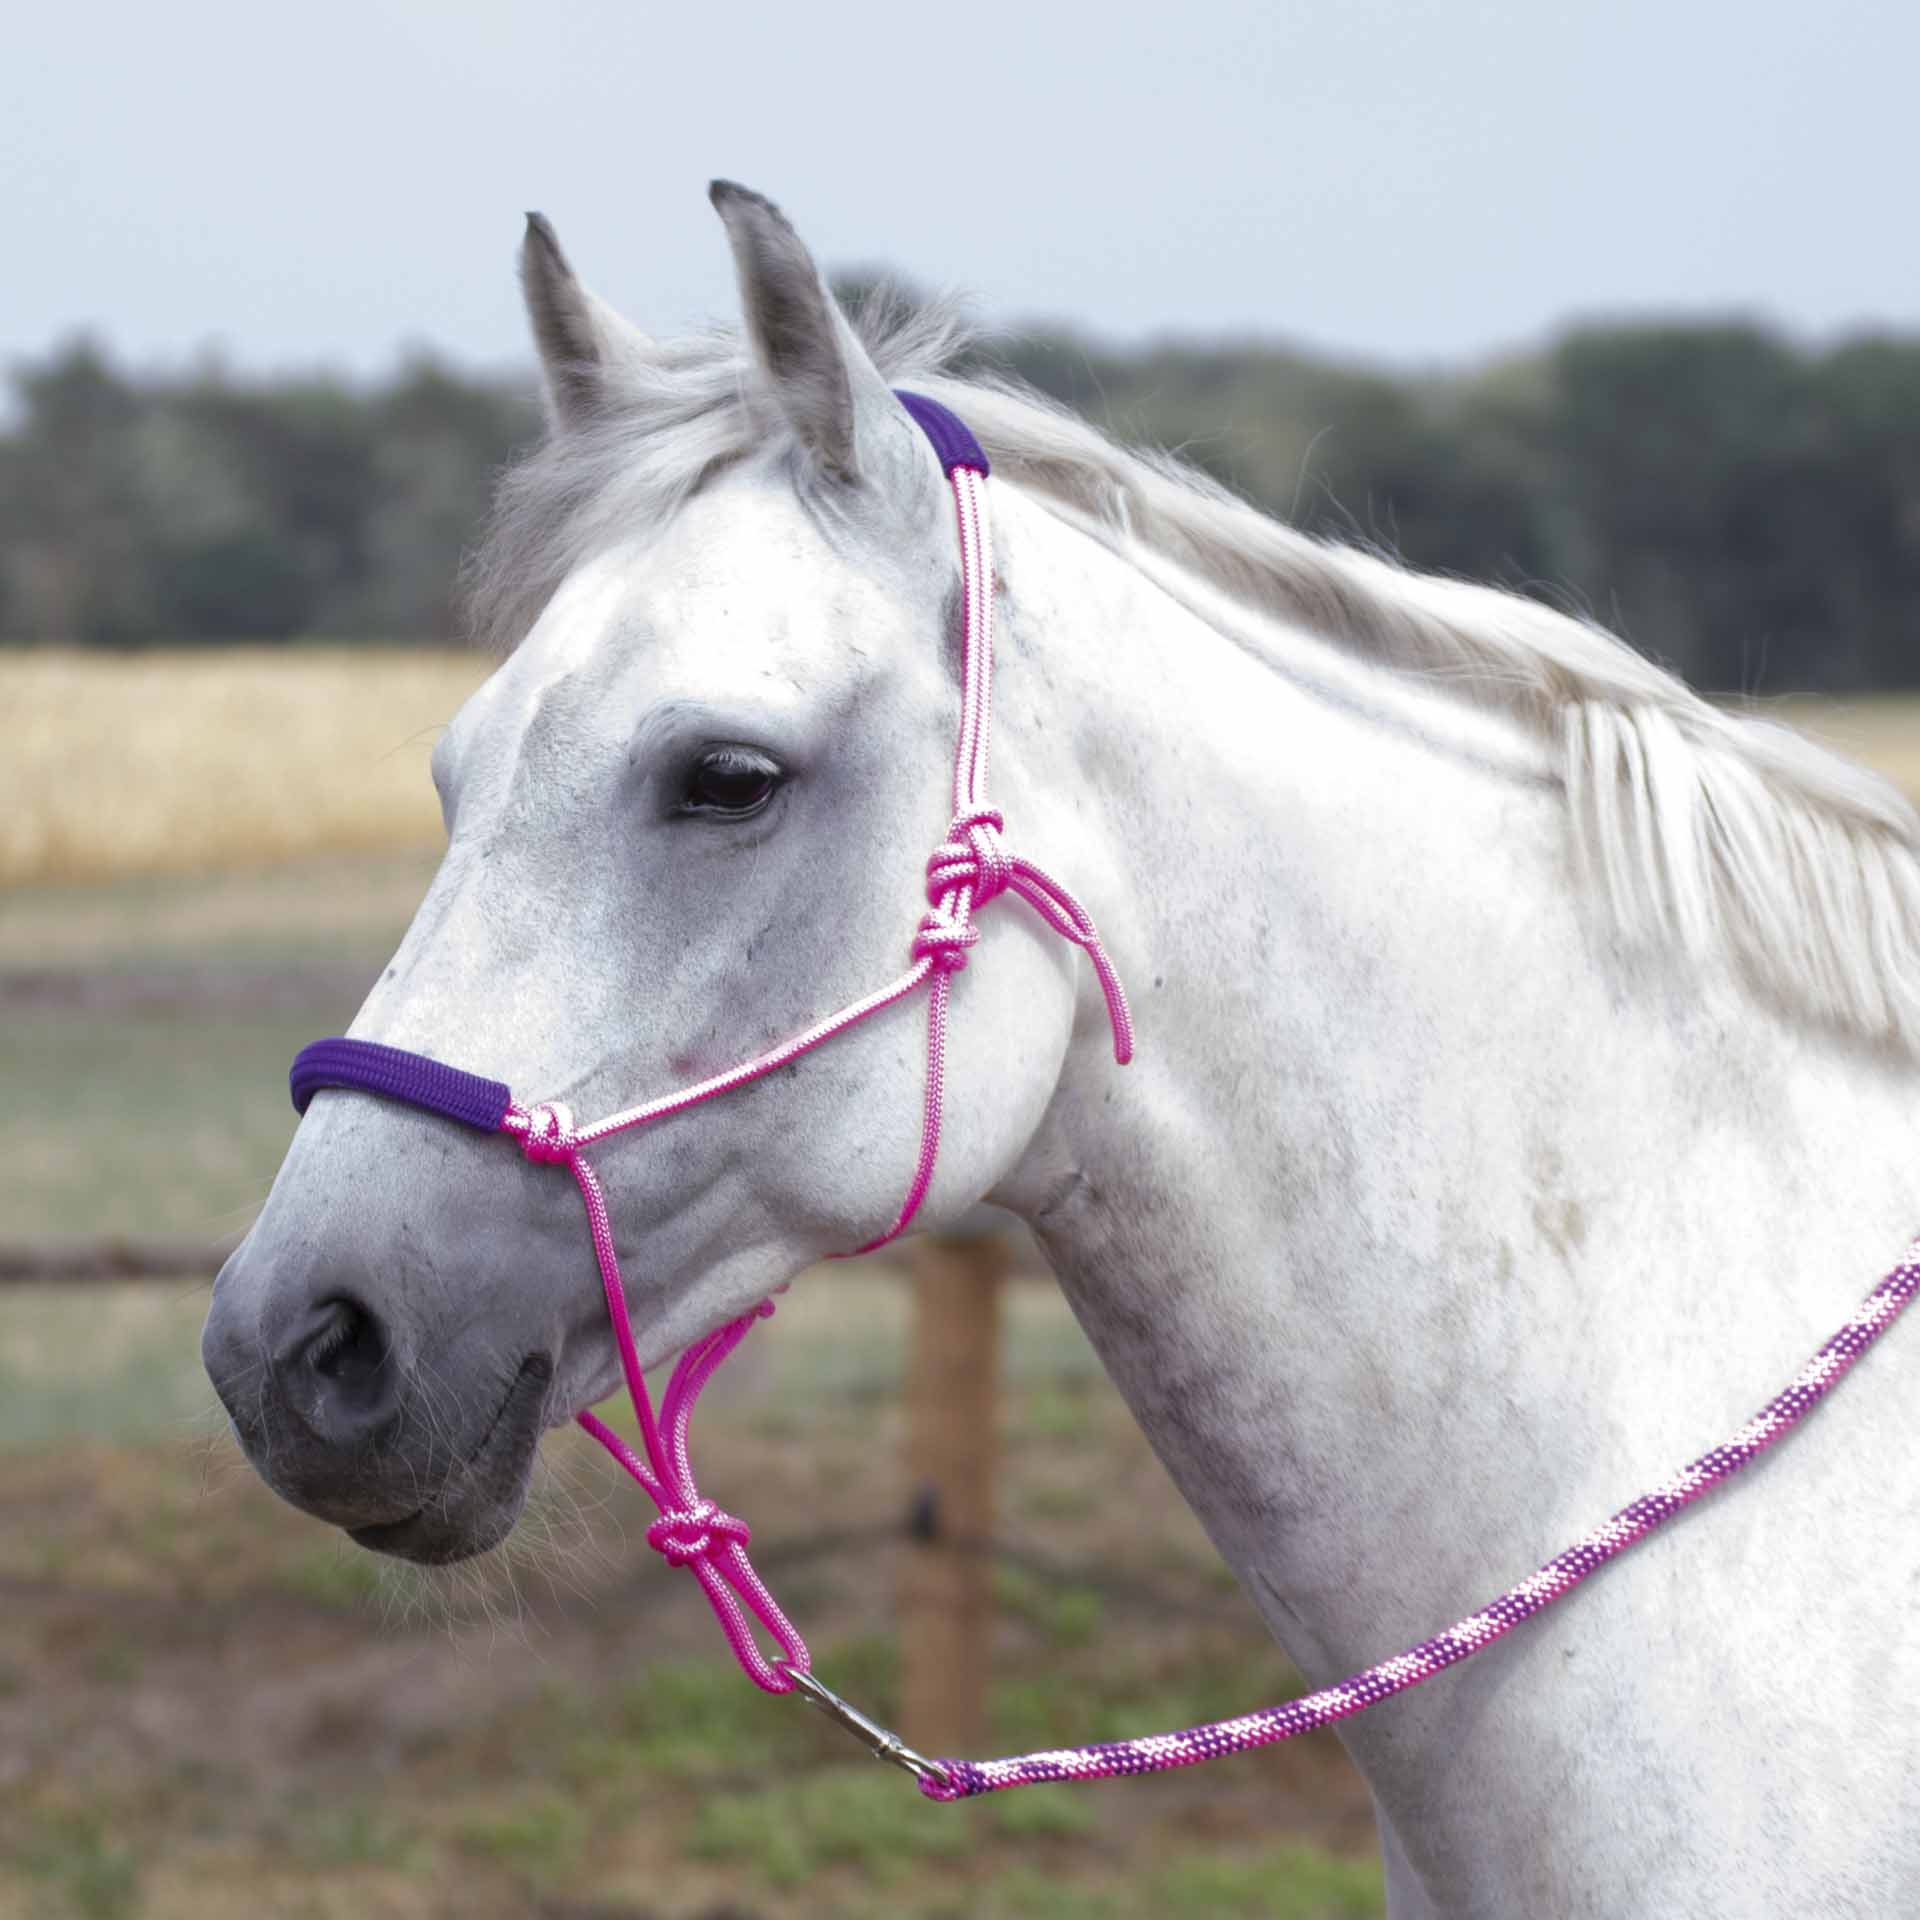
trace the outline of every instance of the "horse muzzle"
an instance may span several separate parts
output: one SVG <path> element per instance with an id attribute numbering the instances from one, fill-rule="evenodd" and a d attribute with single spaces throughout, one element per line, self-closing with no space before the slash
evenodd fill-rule
<path id="1" fill-rule="evenodd" d="M 250 1462 L 275 1492 L 304 1511 L 343 1528 L 363 1547 L 423 1563 L 442 1564 L 480 1553 L 506 1537 L 524 1504 L 534 1453 L 546 1425 L 555 1364 L 545 1351 L 526 1353 L 504 1380 L 496 1357 L 463 1365 L 456 1350 L 423 1366 L 406 1337 L 361 1296 L 344 1290 L 265 1285 L 244 1245 L 222 1269 L 202 1337 L 202 1360 Z"/>

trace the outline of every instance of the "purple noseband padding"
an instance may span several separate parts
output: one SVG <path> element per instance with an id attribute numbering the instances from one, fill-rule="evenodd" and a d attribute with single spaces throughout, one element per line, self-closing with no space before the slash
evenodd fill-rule
<path id="1" fill-rule="evenodd" d="M 960 418 L 941 404 L 925 396 L 903 389 L 895 389 L 895 396 L 931 442 L 945 472 L 950 475 L 957 467 L 970 468 L 984 475 L 990 473 L 989 461 L 977 438 Z"/>
<path id="2" fill-rule="evenodd" d="M 375 1043 L 342 1038 L 326 1038 L 307 1045 L 298 1053 L 290 1071 L 290 1091 L 295 1109 L 303 1115 L 315 1091 L 331 1088 L 365 1091 L 404 1102 L 483 1131 L 497 1131 L 512 1101 L 508 1085 L 445 1065 L 426 1056 Z"/>

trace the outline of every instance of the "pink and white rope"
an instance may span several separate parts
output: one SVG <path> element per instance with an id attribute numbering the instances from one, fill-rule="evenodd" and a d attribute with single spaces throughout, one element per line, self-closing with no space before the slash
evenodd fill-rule
<path id="1" fill-rule="evenodd" d="M 942 1760 L 939 1775 L 921 1777 L 922 1793 L 945 1802 L 1028 1784 L 1088 1780 L 1168 1770 L 1279 1742 L 1350 1717 L 1423 1681 L 1490 1645 L 1746 1466 L 1800 1423 L 1898 1317 L 1920 1287 L 1920 1239 L 1898 1265 L 1878 1283 L 1856 1312 L 1777 1396 L 1734 1435 L 1628 1506 L 1488 1604 L 1432 1638 L 1304 1698 L 1223 1721 L 1131 1740 L 1046 1751 L 988 1761 Z"/>

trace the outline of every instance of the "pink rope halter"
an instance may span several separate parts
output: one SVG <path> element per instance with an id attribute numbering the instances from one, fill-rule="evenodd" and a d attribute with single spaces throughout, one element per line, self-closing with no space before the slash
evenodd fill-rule
<path id="1" fill-rule="evenodd" d="M 1004 893 L 1016 893 L 1058 934 L 1087 953 L 1106 1001 L 1116 1062 L 1132 1059 L 1133 1033 L 1126 997 L 1089 915 L 1058 881 L 1005 846 L 1003 817 L 986 799 L 992 664 L 992 579 L 984 451 L 956 415 L 921 395 L 897 396 L 934 445 L 955 499 L 965 609 L 961 704 L 948 835 L 927 861 L 926 902 L 905 973 L 770 1050 L 711 1078 L 580 1127 L 564 1104 L 516 1104 L 507 1086 L 400 1049 L 336 1037 L 311 1044 L 296 1057 L 289 1082 L 297 1111 L 322 1089 L 356 1090 L 401 1100 L 477 1128 L 515 1136 L 529 1161 L 566 1167 L 581 1196 L 642 1449 L 638 1453 L 589 1409 L 575 1416 L 660 1509 L 645 1538 L 672 1565 L 693 1570 L 743 1671 L 767 1693 L 799 1692 L 886 1758 L 914 1773 L 926 1795 L 945 1802 L 1025 1784 L 1160 1771 L 1279 1741 L 1349 1716 L 1419 1683 L 1503 1636 L 1771 1447 L 1822 1399 L 1920 1290 L 1920 1241 L 1791 1383 L 1741 1431 L 1445 1633 L 1298 1701 L 1175 1733 L 980 1762 L 926 1760 L 812 1677 L 807 1646 L 750 1564 L 748 1525 L 701 1494 L 692 1473 L 687 1430 L 700 1393 L 772 1301 L 706 1335 L 678 1358 L 656 1413 L 640 1363 L 604 1191 L 585 1149 L 751 1084 L 924 987 L 928 988 L 925 1092 L 918 1151 L 904 1199 L 892 1224 L 854 1252 L 866 1253 L 900 1236 L 915 1218 L 933 1178 L 942 1128 L 950 984 L 980 936 L 974 915 Z M 755 1637 L 756 1622 L 778 1650 L 771 1659 Z"/>
<path id="2" fill-rule="evenodd" d="M 901 1204 L 890 1226 L 853 1252 L 867 1253 L 900 1236 L 916 1217 L 932 1182 L 942 1133 L 950 987 L 980 937 L 975 915 L 1003 893 L 1021 897 L 1057 935 L 1086 951 L 1105 999 L 1117 1062 L 1132 1059 L 1133 1031 L 1126 996 L 1089 914 L 1059 881 L 1005 844 L 1003 816 L 987 799 L 992 677 L 992 576 L 984 451 L 958 417 L 921 395 L 901 393 L 901 402 L 931 440 L 952 490 L 957 525 L 964 607 L 961 699 L 948 832 L 926 864 L 926 902 L 903 974 L 771 1049 L 725 1072 L 583 1126 L 561 1103 L 518 1104 L 505 1086 L 398 1049 L 339 1038 L 315 1042 L 296 1057 L 290 1082 L 297 1110 L 323 1087 L 373 1092 L 517 1138 L 530 1161 L 566 1167 L 582 1197 L 625 1381 L 639 1425 L 638 1453 L 589 1409 L 575 1417 L 661 1509 L 645 1537 L 670 1563 L 694 1571 L 743 1671 L 768 1693 L 801 1690 L 877 1744 L 908 1753 L 811 1678 L 808 1648 L 750 1564 L 748 1526 L 701 1495 L 691 1469 L 687 1429 L 700 1392 L 757 1319 L 773 1312 L 771 1300 L 703 1338 L 679 1357 L 656 1413 L 636 1349 L 605 1193 L 585 1149 L 749 1085 L 923 988 L 927 988 L 927 1059 L 918 1154 Z M 778 1650 L 771 1659 L 754 1636 L 756 1621 Z"/>

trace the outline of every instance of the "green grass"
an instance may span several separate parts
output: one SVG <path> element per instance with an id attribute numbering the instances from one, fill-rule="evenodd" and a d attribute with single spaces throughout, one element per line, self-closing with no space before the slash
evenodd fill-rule
<path id="1" fill-rule="evenodd" d="M 207 1284 L 184 1281 L 138 1286 L 63 1288 L 56 1286 L 0 1289 L 0 1454 L 29 1452 L 83 1436 L 94 1441 L 173 1440 L 184 1446 L 218 1430 L 222 1418 L 199 1361 L 199 1333 L 208 1300 Z"/>
<path id="2" fill-rule="evenodd" d="M 1302 1686 L 1297 1672 L 1275 1646 L 1235 1634 L 1221 1636 L 1217 1645 L 1200 1644 L 1170 1658 L 1156 1654 L 1136 1636 L 1110 1632 L 1075 1652 L 1048 1645 L 1043 1665 L 1021 1668 L 994 1685 L 991 1713 L 994 1740 L 999 1751 L 1029 1750 L 1088 1740 L 1108 1740 L 1179 1729 L 1294 1698 Z"/>
<path id="3" fill-rule="evenodd" d="M 280 1586 L 325 1608 L 355 1613 L 369 1607 L 387 1587 L 383 1561 L 337 1536 L 330 1538 L 316 1532 L 315 1544 L 279 1573 Z"/>
<path id="4" fill-rule="evenodd" d="M 1098 1635 L 1106 1616 L 1106 1603 L 1098 1591 L 1090 1587 L 1052 1582 L 1013 1564 L 1001 1564 L 993 1570 L 994 1603 L 1004 1613 L 1028 1622 L 1054 1647 L 1069 1648 L 1089 1645 Z"/>
<path id="5" fill-rule="evenodd" d="M 459 1832 L 461 1846 L 470 1853 L 506 1866 L 531 1883 L 544 1886 L 562 1879 L 582 1858 L 589 1832 L 588 1815 L 574 1800 L 554 1792 L 528 1793 L 509 1809 L 463 1822 Z"/>
<path id="6" fill-rule="evenodd" d="M 926 1901 L 911 1910 L 917 1920 L 947 1920 L 1109 1920 L 1287 1920 L 1377 1920 L 1386 1913 L 1383 1877 L 1377 1864 L 1345 1860 L 1314 1847 L 1289 1845 L 1249 1852 L 1225 1850 L 1183 1853 L 1147 1874 L 1129 1877 L 1064 1875 L 1023 1863 L 1004 1870 L 969 1891 L 960 1905 Z"/>
<path id="7" fill-rule="evenodd" d="M 1088 1436 L 1093 1424 L 1093 1412 L 1090 1395 L 1079 1382 L 1048 1382 L 1037 1386 L 1023 1398 L 1018 1415 L 1018 1427 L 1023 1436 L 1038 1442 L 1079 1440 Z"/>
<path id="8" fill-rule="evenodd" d="M 323 1871 L 369 1866 L 414 1871 L 426 1863 L 422 1838 L 412 1826 L 394 1818 L 370 1802 L 356 1800 L 333 1806 L 323 1806 L 289 1822 L 288 1852 L 303 1865 Z M 489 1828 L 489 1838 L 497 1838 Z"/>
<path id="9" fill-rule="evenodd" d="M 854 1866 L 875 1877 L 892 1879 L 917 1862 L 965 1857 L 976 1843 L 969 1810 L 938 1806 L 923 1799 L 895 1772 L 868 1764 L 823 1770 L 752 1793 L 711 1795 L 700 1804 L 687 1844 L 692 1856 L 745 1868 L 777 1889 L 796 1887 L 830 1866 Z"/>
<path id="10" fill-rule="evenodd" d="M 124 1688 L 132 1685 L 140 1679 L 145 1663 L 141 1649 L 124 1641 L 115 1640 L 99 1647 L 87 1663 L 90 1676 L 97 1684 L 110 1688 Z"/>
<path id="11" fill-rule="evenodd" d="M 1242 1714 L 1255 1707 L 1273 1705 L 1296 1697 L 1303 1687 L 1299 1675 L 1276 1646 L 1239 1640 L 1212 1659 L 1191 1660 L 1160 1676 L 1119 1669 L 1104 1697 L 1092 1706 L 1090 1721 L 1093 1740 L 1112 1740 L 1133 1737 L 1145 1731 L 1169 1731 Z"/>
<path id="12" fill-rule="evenodd" d="M 298 967 L 340 982 L 308 1007 L 263 1009 L 244 1002 L 164 1009 L 0 1007 L 0 1082 L 10 1094 L 0 1115 L 0 1154 L 10 1173 L 0 1185 L 0 1239 L 172 1235 L 212 1239 L 244 1228 L 282 1158 L 295 1121 L 285 1093 L 287 1067 L 300 1044 L 343 1027 L 401 935 L 430 873 L 430 862 L 385 860 L 310 862 L 234 876 L 134 880 L 0 893 L 0 974 L 53 970 L 109 978 L 153 968 L 245 983 Z"/>
<path id="13" fill-rule="evenodd" d="M 392 952 L 433 874 L 437 855 L 317 858 L 226 873 L 144 876 L 107 881 L 0 889 L 0 974 L 53 970 L 115 976 L 160 969 L 245 977 L 315 966 L 372 978 Z"/>
<path id="14" fill-rule="evenodd" d="M 92 1812 L 58 1814 L 46 1819 L 22 1851 L 21 1864 L 44 1895 L 43 1907 L 84 1920 L 123 1920 L 138 1910 L 139 1871 L 133 1851 L 109 1839 L 107 1819 Z"/>
<path id="15" fill-rule="evenodd" d="M 286 1073 L 293 1055 L 307 1040 L 339 1029 L 351 1006 L 327 1005 L 304 1010 L 195 1009 L 107 1014 L 79 1008 L 0 1013 L 0 1082 L 9 1092 L 0 1114 L 0 1155 L 10 1174 L 0 1186 L 0 1238 L 34 1240 L 111 1235 L 213 1239 L 242 1231 L 267 1191 L 296 1122 L 286 1095 Z"/>
<path id="16" fill-rule="evenodd" d="M 806 1732 L 792 1712 L 783 1712 L 742 1680 L 736 1668 L 715 1659 L 692 1660 L 650 1671 L 643 1682 L 623 1689 L 613 1704 L 586 1699 L 570 1703 L 574 1729 L 558 1762 L 562 1777 L 580 1793 L 602 1793 L 633 1784 L 636 1779 L 697 1784 L 749 1775 L 793 1749 L 795 1735 Z"/>
<path id="17" fill-rule="evenodd" d="M 1088 1796 L 1065 1783 L 1029 1787 L 988 1798 L 982 1807 L 997 1834 L 1013 1842 L 1068 1839 L 1092 1833 L 1099 1826 L 1098 1812 Z"/>
<path id="18" fill-rule="evenodd" d="M 844 1733 L 799 1701 L 775 1702 L 745 1683 L 733 1663 L 709 1656 L 650 1667 L 644 1680 L 622 1689 L 614 1696 L 550 1696 L 523 1746 L 524 1761 L 536 1776 L 549 1769 L 583 1797 L 600 1801 L 636 1788 L 733 1786 L 779 1770 L 841 1762 L 853 1751 Z M 896 1714 L 898 1654 L 890 1638 L 853 1638 L 817 1656 L 815 1669 L 824 1681 L 884 1721 Z"/>
<path id="19" fill-rule="evenodd" d="M 1152 1877 L 1153 1912 L 1204 1915 L 1229 1920 L 1369 1920 L 1385 1912 L 1383 1877 L 1378 1864 L 1338 1859 L 1315 1847 L 1285 1846 L 1244 1858 L 1197 1855 L 1170 1865 Z"/>

